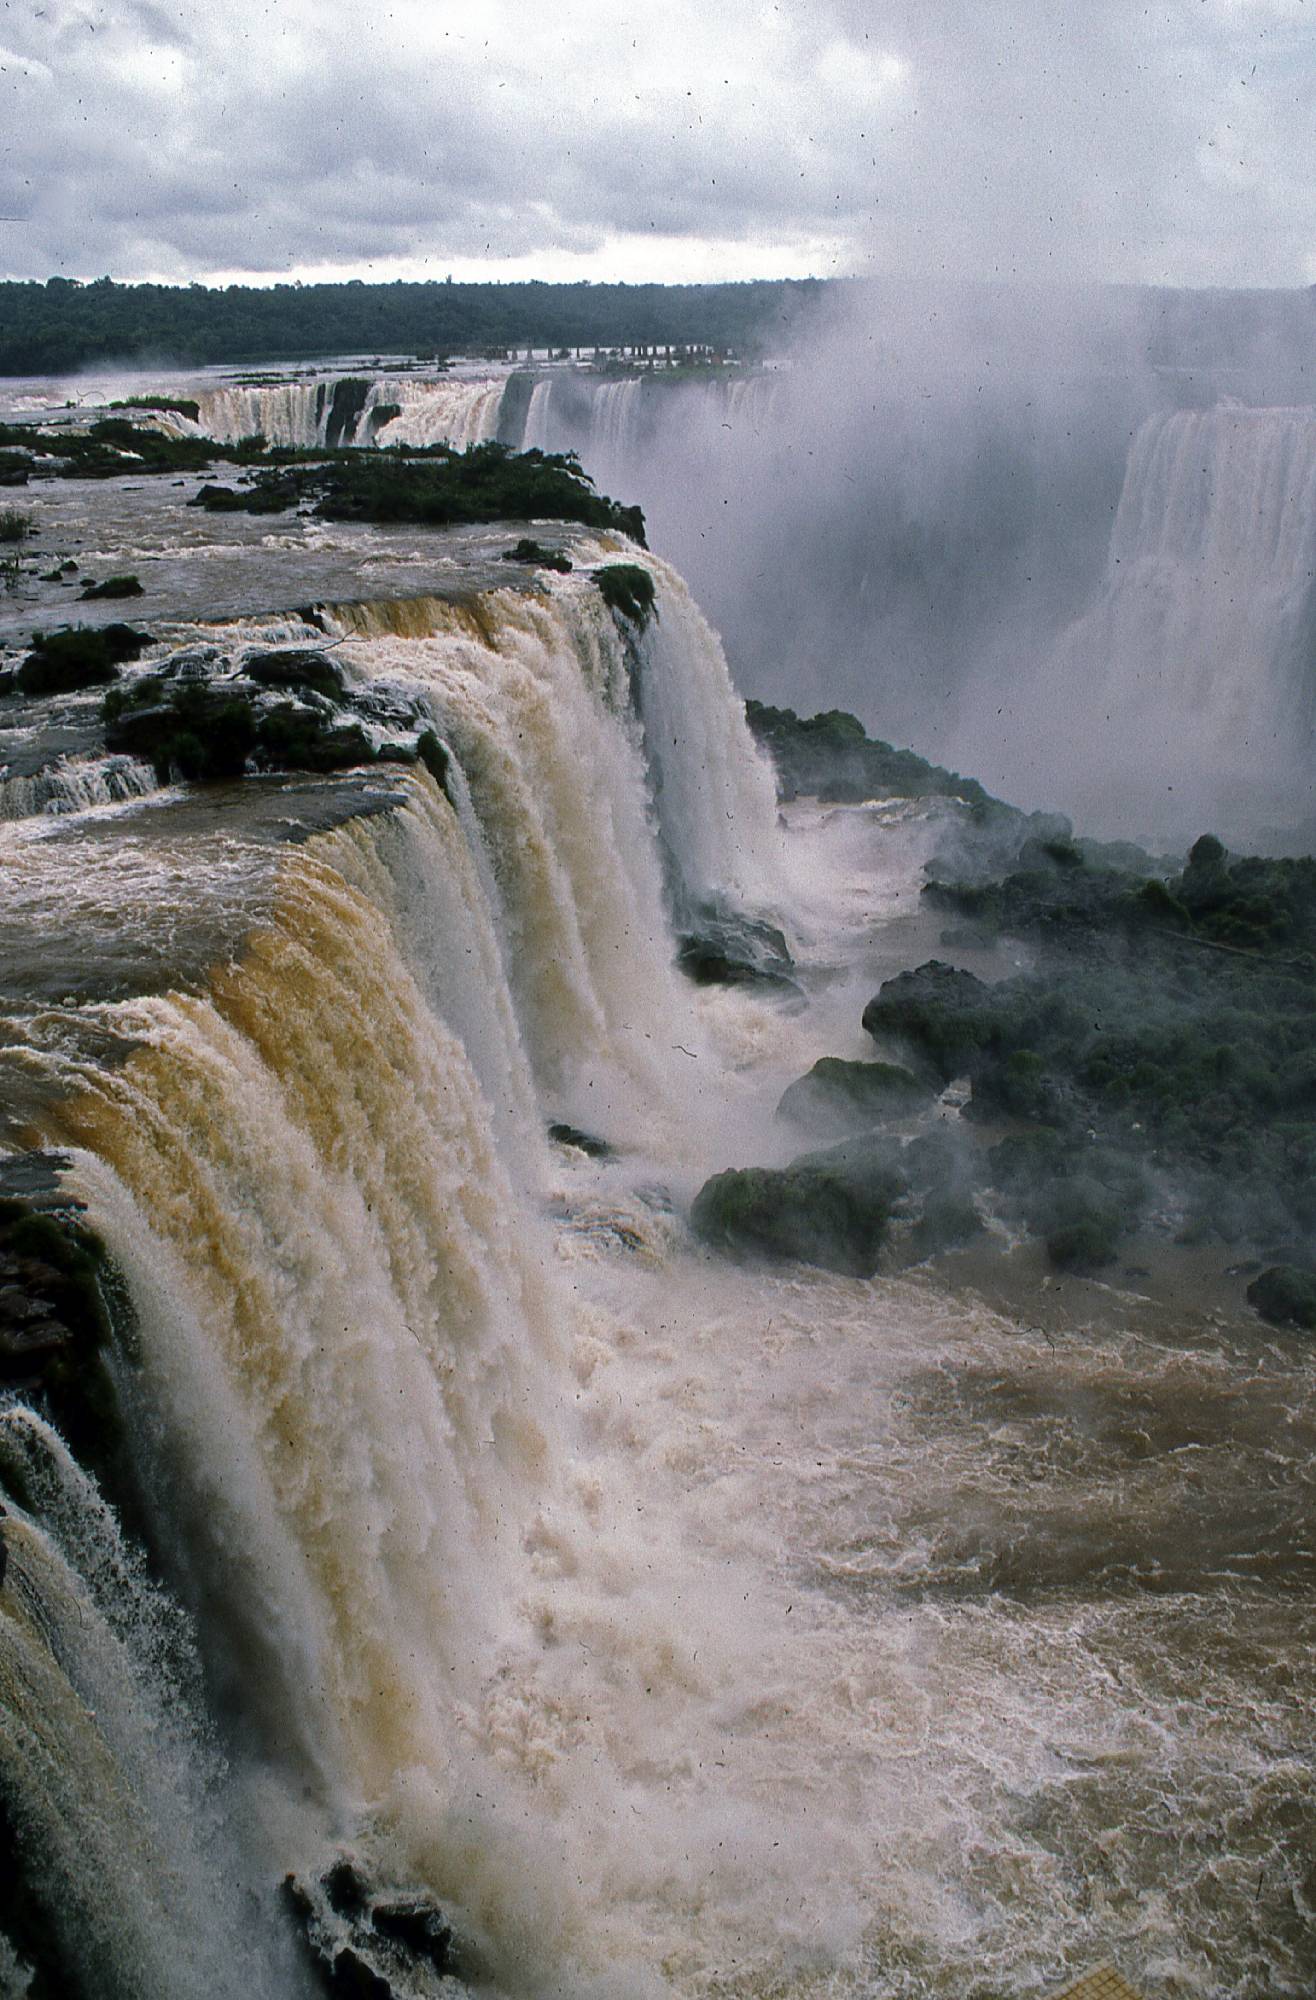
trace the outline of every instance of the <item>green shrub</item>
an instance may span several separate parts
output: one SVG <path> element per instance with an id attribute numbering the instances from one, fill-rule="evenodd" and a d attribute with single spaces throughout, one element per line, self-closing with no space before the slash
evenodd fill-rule
<path id="1" fill-rule="evenodd" d="M 22 692 L 31 695 L 47 695 L 70 692 L 114 681 L 120 664 L 137 657 L 150 642 L 149 635 L 117 623 L 100 628 L 70 627 L 45 635 L 34 635 L 34 648 L 18 669 L 17 684 Z"/>

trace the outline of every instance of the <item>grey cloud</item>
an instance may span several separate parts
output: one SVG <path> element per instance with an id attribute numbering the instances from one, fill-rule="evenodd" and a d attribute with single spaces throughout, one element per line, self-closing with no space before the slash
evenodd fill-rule
<path id="1" fill-rule="evenodd" d="M 0 11 L 0 39 L 31 66 L 0 70 L 0 186 L 30 221 L 0 238 L 12 274 L 284 269 L 302 262 L 436 255 L 469 258 L 585 253 L 611 236 L 706 238 L 782 247 L 836 239 L 854 268 L 1204 282 L 1299 282 L 1310 276 L 1316 208 L 1308 129 L 1312 61 L 1302 25 L 1282 1 L 1173 0 L 1154 14 L 1105 0 L 1063 14 L 1051 0 L 1004 0 L 988 9 L 944 0 L 821 0 L 779 8 L 775 44 L 751 0 L 732 0 L 714 20 L 685 0 L 662 0 L 642 17 L 652 34 L 670 17 L 671 35 L 636 53 L 626 20 L 562 0 L 561 37 L 523 48 L 514 7 L 487 6 L 487 50 L 452 8 L 425 22 L 329 0 L 313 14 L 294 3 L 266 13 L 245 0 L 199 15 L 135 0 L 116 8 L 51 4 L 45 17 Z M 434 25 L 442 17 L 459 23 L 446 42 Z"/>

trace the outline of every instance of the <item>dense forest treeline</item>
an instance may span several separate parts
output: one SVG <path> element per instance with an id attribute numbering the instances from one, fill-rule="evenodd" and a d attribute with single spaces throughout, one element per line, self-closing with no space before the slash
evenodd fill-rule
<path id="1" fill-rule="evenodd" d="M 268 361 L 367 352 L 436 355 L 509 348 L 694 344 L 751 356 L 815 304 L 824 286 L 817 280 L 686 285 L 427 283 L 281 285 L 215 289 L 53 278 L 45 282 L 0 282 L 0 374 L 62 373 L 90 364 L 135 360 L 189 364 Z"/>

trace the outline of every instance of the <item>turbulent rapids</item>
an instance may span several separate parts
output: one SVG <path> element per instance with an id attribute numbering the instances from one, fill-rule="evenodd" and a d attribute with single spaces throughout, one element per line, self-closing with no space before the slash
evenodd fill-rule
<path id="1" fill-rule="evenodd" d="M 0 1825 L 11 1881 L 0 1894 L 0 1993 L 98 2000 L 459 1995 L 1038 1996 L 1108 1955 L 1164 2000 L 1272 2000 L 1309 1991 L 1316 1888 L 1310 1869 L 1311 1548 L 1303 1514 L 1316 1431 L 1308 1355 L 1203 1291 L 1168 1311 L 1139 1288 L 1035 1282 L 1023 1300 L 915 1268 L 866 1278 L 719 1258 L 691 1233 L 690 1204 L 708 1175 L 793 1155 L 776 1103 L 820 1052 L 863 1053 L 858 1013 L 878 977 L 930 954 L 939 926 L 917 903 L 924 861 L 967 810 L 943 798 L 781 808 L 716 637 L 671 566 L 615 536 L 554 529 L 559 568 L 510 566 L 483 529 L 414 548 L 406 530 L 205 520 L 105 491 L 79 529 L 78 550 L 132 551 L 159 599 L 118 707 L 129 724 L 179 688 L 240 689 L 265 727 L 257 672 L 321 677 L 302 705 L 322 729 L 358 729 L 362 762 L 192 786 L 95 737 L 101 691 L 10 695 L 0 809 L 5 954 L 0 989 L 0 1251 L 5 1283 L 55 1299 L 74 1360 L 38 1312 L 9 1351 L 0 1432 Z M 380 380 L 362 396 L 310 386 L 217 390 L 203 427 L 315 443 L 493 437 L 506 386 Z M 202 617 L 196 605 L 239 566 L 258 578 L 244 616 Z M 622 452 L 638 389 L 596 385 L 598 423 Z M 599 579 L 617 565 L 653 580 L 653 612 L 609 598 Z M 558 380 L 532 386 L 519 421 L 550 440 Z M 691 943 L 735 960 L 730 983 L 686 978 Z"/>

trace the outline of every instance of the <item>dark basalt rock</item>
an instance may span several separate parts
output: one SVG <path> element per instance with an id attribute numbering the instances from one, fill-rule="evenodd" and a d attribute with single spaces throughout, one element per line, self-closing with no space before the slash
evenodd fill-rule
<path id="1" fill-rule="evenodd" d="M 566 1123 L 555 1122 L 548 1126 L 548 1136 L 559 1144 L 571 1148 L 594 1158 L 605 1159 L 613 1156 L 614 1148 L 605 1141 Z"/>
<path id="2" fill-rule="evenodd" d="M 1277 1265 L 1264 1270 L 1247 1288 L 1246 1298 L 1262 1318 L 1275 1325 L 1296 1327 L 1307 1331 L 1316 1330 L 1316 1272 L 1289 1265 Z"/>
<path id="3" fill-rule="evenodd" d="M 338 1950 L 331 1963 L 327 1989 L 335 2000 L 395 2000 L 395 1989 L 389 1981 L 370 1967 L 353 1948 L 345 1946 Z"/>
<path id="4" fill-rule="evenodd" d="M 207 481 L 186 504 L 215 512 L 247 511 L 247 497 L 236 489 Z"/>
<path id="5" fill-rule="evenodd" d="M 565 553 L 549 549 L 532 538 L 522 538 L 513 548 L 502 552 L 500 560 L 545 568 L 563 574 L 572 573 L 573 563 Z"/>
<path id="6" fill-rule="evenodd" d="M 931 1101 L 933 1085 L 904 1067 L 878 1061 L 849 1061 L 825 1056 L 804 1076 L 788 1087 L 777 1106 L 777 1116 L 816 1132 L 862 1129 L 886 1119 L 903 1116 Z"/>
<path id="7" fill-rule="evenodd" d="M 312 1883 L 289 1874 L 280 1886 L 283 1905 L 301 1937 L 305 1963 L 318 1990 L 331 2000 L 400 2000 L 417 1990 L 418 1979 L 427 1991 L 429 1972 L 452 1978 L 459 1972 L 457 1940 L 438 1906 L 424 1892 L 378 1891 L 353 1859 L 342 1855 Z"/>
<path id="8" fill-rule="evenodd" d="M 286 689 L 308 689 L 334 700 L 341 699 L 344 691 L 344 677 L 341 668 L 322 650 L 311 648 L 291 648 L 250 654 L 242 662 L 241 670 L 245 676 L 263 687 Z"/>
<path id="9" fill-rule="evenodd" d="M 856 1277 L 869 1277 L 875 1272 L 891 1218 L 908 1187 L 902 1175 L 887 1162 L 863 1147 L 843 1146 L 802 1157 L 783 1169 L 733 1169 L 711 1178 L 697 1194 L 690 1217 L 697 1234 L 714 1247 L 733 1254 L 793 1259 Z"/>
<path id="10" fill-rule="evenodd" d="M 359 1915 L 368 1907 L 369 1885 L 361 1872 L 347 1856 L 340 1856 L 321 1877 L 321 1884 L 330 1907 L 340 1915 L 350 1916 Z"/>
<path id="11" fill-rule="evenodd" d="M 442 1975 L 452 1969 L 454 1933 L 433 1905 L 424 1899 L 416 1898 L 379 1903 L 373 1908 L 371 1920 L 376 1931 L 399 1944 L 415 1958 L 427 1961 Z"/>
<path id="12" fill-rule="evenodd" d="M 706 906 L 696 911 L 692 927 L 678 937 L 676 966 L 698 985 L 756 985 L 801 995 L 799 986 L 791 976 L 793 961 L 783 933 L 765 921 Z"/>
<path id="13" fill-rule="evenodd" d="M 45 1183 L 46 1170 L 57 1173 L 61 1156 L 28 1156 L 33 1171 L 6 1174 L 7 1184 L 22 1192 L 0 1194 L 0 1389 L 18 1391 L 44 1409 L 83 1464 L 112 1492 L 123 1485 L 122 1435 L 116 1396 L 102 1356 L 114 1336 L 130 1350 L 136 1326 L 123 1282 L 99 1238 L 79 1220 L 80 1205 Z"/>
<path id="14" fill-rule="evenodd" d="M 94 600 L 123 599 L 144 595 L 144 590 L 139 578 L 130 574 L 111 575 L 100 582 L 88 582 L 81 591 L 80 597 L 82 601 Z"/>

